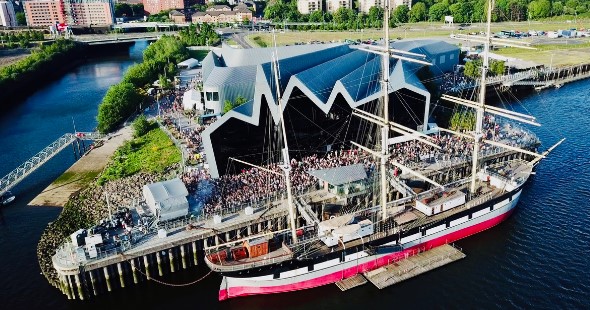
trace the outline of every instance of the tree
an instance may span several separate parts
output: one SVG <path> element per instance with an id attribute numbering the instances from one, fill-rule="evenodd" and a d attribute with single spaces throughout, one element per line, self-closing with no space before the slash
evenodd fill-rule
<path id="1" fill-rule="evenodd" d="M 247 99 L 240 95 L 235 99 L 235 107 L 237 107 L 247 102 Z"/>
<path id="2" fill-rule="evenodd" d="M 347 8 L 343 7 L 341 7 L 333 13 L 333 19 L 336 24 L 345 24 L 352 21 L 355 21 L 356 13 L 354 10 Z"/>
<path id="3" fill-rule="evenodd" d="M 483 21 L 487 18 L 486 17 L 485 13 L 487 8 L 487 2 L 484 0 L 477 0 L 473 2 L 472 11 L 473 9 L 472 16 L 472 20 L 475 21 L 479 21 L 479 22 Z"/>
<path id="4" fill-rule="evenodd" d="M 134 132 L 134 137 L 140 137 L 144 135 L 150 131 L 152 124 L 149 122 L 144 114 L 142 114 L 136 118 L 132 124 Z"/>
<path id="5" fill-rule="evenodd" d="M 478 59 L 479 60 L 474 60 L 466 62 L 464 69 L 464 75 L 472 78 L 475 79 L 479 78 L 481 75 L 481 69 L 482 61 Z"/>
<path id="6" fill-rule="evenodd" d="M 309 22 L 323 22 L 323 12 L 319 10 L 315 11 L 310 14 L 309 15 L 309 19 L 308 17 Z"/>
<path id="7" fill-rule="evenodd" d="M 553 2 L 552 5 L 552 14 L 553 16 L 562 15 L 564 11 L 564 7 L 562 3 L 563 2 Z"/>
<path id="8" fill-rule="evenodd" d="M 158 81 L 162 89 L 168 89 L 172 88 L 172 84 L 168 78 L 164 75 L 159 75 Z"/>
<path id="9" fill-rule="evenodd" d="M 528 7 L 529 13 L 531 18 L 535 19 L 549 17 L 551 13 L 551 3 L 547 0 L 537 0 L 529 3 Z M 569 0 L 572 1 L 576 1 L 574 0 Z"/>
<path id="10" fill-rule="evenodd" d="M 287 19 L 289 13 L 293 7 L 283 2 L 283 0 L 277 0 L 274 4 L 266 6 L 264 10 L 264 15 L 265 19 L 269 19 L 276 22 L 281 22 Z"/>
<path id="11" fill-rule="evenodd" d="M 449 7 L 449 9 L 452 15 L 455 22 L 462 23 L 469 22 L 469 14 L 470 14 L 472 10 L 471 6 L 469 2 L 456 2 Z"/>
<path id="12" fill-rule="evenodd" d="M 128 17 L 133 16 L 133 11 L 130 5 L 126 3 L 116 3 L 114 7 L 115 9 L 115 17 L 119 17 L 126 16 Z"/>
<path id="13" fill-rule="evenodd" d="M 136 4 L 132 4 L 131 7 L 132 15 L 135 16 L 144 16 L 144 7 L 143 3 L 138 3 Z"/>
<path id="14" fill-rule="evenodd" d="M 235 99 L 234 103 L 233 103 L 229 100 L 225 100 L 224 104 L 223 113 L 224 114 L 243 104 L 247 102 L 247 99 L 240 95 Z"/>
<path id="15" fill-rule="evenodd" d="M 224 104 L 223 113 L 224 114 L 225 114 L 233 109 L 234 107 L 231 101 L 229 100 L 225 100 Z"/>
<path id="16" fill-rule="evenodd" d="M 448 15 L 449 13 L 449 7 L 447 3 L 445 2 L 439 2 L 430 7 L 428 14 L 430 22 L 431 21 L 442 21 L 444 17 Z"/>
<path id="17" fill-rule="evenodd" d="M 368 19 L 369 17 L 369 23 L 374 23 L 372 22 L 383 20 L 383 8 L 379 6 L 372 6 L 369 10 Z"/>
<path id="18" fill-rule="evenodd" d="M 407 5 L 400 5 L 395 8 L 392 15 L 397 22 L 400 23 L 406 23 L 408 22 L 409 14 L 410 11 Z"/>
<path id="19" fill-rule="evenodd" d="M 426 17 L 426 7 L 424 3 L 422 2 L 416 2 L 412 7 L 409 13 L 409 21 L 412 22 L 417 22 L 424 21 Z"/>
<path id="20" fill-rule="evenodd" d="M 490 62 L 490 69 L 489 71 L 491 76 L 499 75 L 503 75 L 505 72 L 505 63 L 504 61 L 492 60 Z"/>
<path id="21" fill-rule="evenodd" d="M 98 124 L 97 127 L 98 131 L 102 133 L 108 133 L 115 129 L 126 117 L 134 112 L 139 106 L 143 99 L 137 91 L 133 84 L 123 82 L 114 85 L 109 88 L 101 104 L 99 105 L 97 119 Z"/>
<path id="22" fill-rule="evenodd" d="M 17 12 L 16 15 L 17 24 L 20 26 L 26 26 L 26 17 L 24 12 Z"/>

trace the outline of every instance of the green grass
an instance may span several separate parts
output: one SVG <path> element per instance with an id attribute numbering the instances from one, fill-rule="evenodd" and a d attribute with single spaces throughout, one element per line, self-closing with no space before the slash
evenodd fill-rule
<path id="1" fill-rule="evenodd" d="M 52 184 L 55 185 L 64 185 L 70 183 L 75 182 L 83 186 L 90 183 L 100 172 L 99 171 L 79 172 L 73 172 L 65 172 L 55 180 Z"/>
<path id="2" fill-rule="evenodd" d="M 209 51 L 207 50 L 188 50 L 189 55 L 190 57 L 198 60 L 201 61 L 205 58 Z"/>
<path id="3" fill-rule="evenodd" d="M 110 180 L 113 180 L 132 175 L 139 172 L 155 173 L 164 171 L 165 168 L 173 164 L 181 161 L 181 155 L 180 151 L 163 131 L 159 128 L 155 128 L 150 131 L 144 136 L 128 141 L 115 152 L 111 161 L 99 179 L 97 184 L 101 185 Z"/>
<path id="4" fill-rule="evenodd" d="M 252 41 L 260 47 L 266 47 L 268 46 L 267 42 L 268 38 L 267 40 L 264 39 L 260 36 L 256 36 L 252 38 Z"/>
<path id="5" fill-rule="evenodd" d="M 502 48 L 494 52 L 504 56 L 517 58 L 535 62 L 540 64 L 556 66 L 564 66 L 575 65 L 583 63 L 588 63 L 590 59 L 590 42 L 587 42 L 579 44 L 566 44 L 536 45 L 532 46 L 537 50 L 530 50 L 515 48 Z"/>
<path id="6" fill-rule="evenodd" d="M 228 39 L 224 42 L 227 44 L 231 46 L 239 46 L 239 45 L 235 40 L 231 39 Z"/>

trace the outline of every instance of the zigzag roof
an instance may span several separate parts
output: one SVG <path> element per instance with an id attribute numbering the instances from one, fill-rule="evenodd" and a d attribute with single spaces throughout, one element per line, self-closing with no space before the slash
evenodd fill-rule
<path id="1" fill-rule="evenodd" d="M 339 94 L 343 96 L 348 104 L 354 108 L 381 97 L 380 77 L 382 68 L 380 57 L 365 51 L 352 49 L 346 45 L 333 45 L 328 48 L 318 49 L 311 53 L 279 60 L 279 65 L 283 102 L 282 110 L 285 110 L 292 92 L 296 87 L 301 91 L 319 108 L 325 113 L 329 112 Z M 211 134 L 232 117 L 255 126 L 259 125 L 263 99 L 265 98 L 274 122 L 278 124 L 280 119 L 271 62 L 266 62 L 256 66 L 254 98 L 245 104 L 225 114 L 201 133 L 211 176 L 219 177 L 211 138 Z M 425 96 L 429 102 L 430 95 L 420 81 L 414 74 L 417 68 L 414 64 L 409 65 L 402 61 L 393 60 L 389 71 L 390 77 L 389 94 L 404 87 Z M 243 59 L 235 62 L 243 64 L 250 62 Z M 227 62 L 229 58 L 224 53 L 223 57 Z"/>

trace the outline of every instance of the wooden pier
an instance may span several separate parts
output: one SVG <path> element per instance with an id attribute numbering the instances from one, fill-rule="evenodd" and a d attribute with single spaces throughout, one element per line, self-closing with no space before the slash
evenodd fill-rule
<path id="1" fill-rule="evenodd" d="M 426 272 L 440 267 L 466 257 L 462 251 L 450 245 L 443 245 L 401 260 L 393 262 L 386 266 L 364 273 L 365 277 L 378 288 L 381 289 L 414 277 Z"/>
<path id="2" fill-rule="evenodd" d="M 358 274 L 352 277 L 348 278 L 347 278 L 335 283 L 337 287 L 341 289 L 341 291 L 345 291 L 353 288 L 359 286 L 363 285 L 367 283 L 367 279 L 361 274 Z"/>

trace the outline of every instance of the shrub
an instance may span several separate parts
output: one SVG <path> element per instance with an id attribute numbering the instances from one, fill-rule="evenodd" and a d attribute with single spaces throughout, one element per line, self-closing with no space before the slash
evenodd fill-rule
<path id="1" fill-rule="evenodd" d="M 151 130 L 151 128 L 153 124 L 148 121 L 145 115 L 141 114 L 141 115 L 137 117 L 133 123 L 134 135 L 134 137 L 140 137 L 144 135 Z"/>

